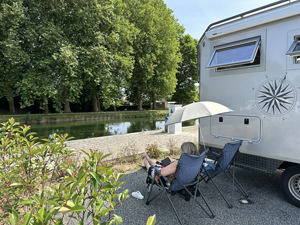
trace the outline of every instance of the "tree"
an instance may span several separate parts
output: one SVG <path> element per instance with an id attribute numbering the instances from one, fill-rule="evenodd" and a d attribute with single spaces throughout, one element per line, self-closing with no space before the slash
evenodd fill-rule
<path id="1" fill-rule="evenodd" d="M 81 0 L 45 1 L 23 0 L 28 9 L 27 14 L 29 26 L 34 31 L 31 39 L 28 39 L 27 49 L 31 56 L 31 61 L 30 66 L 20 88 L 24 107 L 31 105 L 37 99 L 44 100 L 43 107 L 46 106 L 47 98 L 50 97 L 54 100 L 57 112 L 61 110 L 61 105 L 64 105 L 64 112 L 70 112 L 70 102 L 74 103 L 79 101 L 80 96 L 84 95 L 86 101 L 92 99 L 94 111 L 100 111 L 100 105 L 99 98 L 106 105 L 110 105 L 120 94 L 121 87 L 124 86 L 124 81 L 130 77 L 133 65 L 133 61 L 130 55 L 132 50 L 131 43 L 135 33 L 135 29 L 124 16 L 123 4 L 121 0 L 112 1 L 108 0 L 98 1 Z M 27 86 L 30 82 L 30 88 Z"/>
<path id="2" fill-rule="evenodd" d="M 129 88 L 125 91 L 131 100 L 134 96 L 139 110 L 142 110 L 142 102 L 143 98 L 154 99 L 156 95 L 167 95 L 173 93 L 176 83 L 175 76 L 177 64 L 180 60 L 179 45 L 177 38 L 181 29 L 173 15 L 171 10 L 167 8 L 166 4 L 161 0 L 142 0 L 138 1 L 126 0 L 130 12 L 129 17 L 130 22 L 135 24 L 139 31 L 133 43 L 133 47 L 134 51 L 133 55 L 134 59 L 134 67 L 132 76 L 129 82 Z"/>
<path id="3" fill-rule="evenodd" d="M 176 81 L 176 72 L 177 74 L 178 64 L 181 60 L 181 55 L 179 51 L 179 44 L 178 37 L 184 32 L 184 28 L 174 21 L 174 18 L 169 15 L 173 12 L 169 9 L 167 9 L 167 13 L 163 13 L 163 11 L 158 14 L 161 19 L 160 22 L 162 23 L 159 30 L 158 34 L 160 40 L 164 40 L 165 42 L 159 41 L 157 47 L 158 50 L 157 55 L 156 66 L 153 77 L 150 80 L 150 88 L 147 90 L 151 100 L 152 100 L 153 109 L 156 110 L 156 98 L 165 98 L 171 94 L 175 92 Z M 165 26 L 168 24 L 175 24 L 172 26 Z M 172 45 L 168 44 L 170 43 L 175 43 Z"/>
<path id="4" fill-rule="evenodd" d="M 9 104 L 9 108 L 10 114 L 15 114 L 14 99 L 16 95 L 16 84 L 21 81 L 21 75 L 24 68 L 24 64 L 27 62 L 28 58 L 27 54 L 22 50 L 21 44 L 23 41 L 22 29 L 21 28 L 25 18 L 24 13 L 25 8 L 23 6 L 21 1 L 16 0 L 12 1 L 8 0 L 9 1 L 1 1 L 0 6 L 0 98 L 4 97 L 8 100 Z"/>
<path id="5" fill-rule="evenodd" d="M 73 35 L 62 28 L 69 25 L 65 16 L 68 17 L 68 12 L 64 16 L 64 12 L 72 9 L 63 6 L 64 4 L 71 5 L 64 1 L 59 2 L 55 1 L 44 1 L 24 0 L 24 5 L 27 9 L 25 22 L 28 35 L 25 35 L 24 48 L 30 57 L 30 61 L 28 66 L 22 77 L 22 82 L 17 86 L 22 99 L 21 106 L 23 108 L 34 104 L 35 99 L 42 102 L 41 106 L 48 114 L 48 98 L 51 97 L 54 101 L 57 111 L 61 111 L 61 104 L 65 104 L 65 112 L 70 112 L 69 101 L 75 101 L 79 95 L 82 88 L 82 83 L 80 78 L 79 80 L 75 69 L 78 64 L 77 57 L 77 50 L 70 42 L 66 34 Z"/>
<path id="6" fill-rule="evenodd" d="M 97 18 L 101 25 L 94 28 L 99 36 L 93 37 L 90 47 L 86 48 L 84 52 L 80 57 L 82 59 L 81 66 L 85 84 L 85 87 L 88 91 L 87 100 L 92 99 L 93 107 L 93 111 L 100 111 L 100 103 L 106 108 L 113 104 L 122 97 L 122 88 L 126 85 L 126 81 L 130 79 L 133 67 L 133 60 L 131 56 L 132 50 L 132 43 L 137 31 L 133 24 L 129 23 L 126 17 L 126 5 L 120 0 L 116 1 L 107 1 L 112 3 L 110 6 L 108 11 L 99 13 L 97 14 L 102 16 L 102 18 Z M 108 2 L 104 5 L 102 2 L 103 6 L 108 5 Z M 91 40 L 91 36 L 86 38 Z M 96 23 L 91 23 L 92 25 Z"/>
<path id="7" fill-rule="evenodd" d="M 192 38 L 189 34 L 180 37 L 180 51 L 182 59 L 182 62 L 179 63 L 179 68 L 176 74 L 177 82 L 176 87 L 176 91 L 171 98 L 179 103 L 179 104 L 190 103 L 194 101 L 198 101 L 198 89 L 196 85 L 199 79 L 197 75 L 197 40 Z"/>

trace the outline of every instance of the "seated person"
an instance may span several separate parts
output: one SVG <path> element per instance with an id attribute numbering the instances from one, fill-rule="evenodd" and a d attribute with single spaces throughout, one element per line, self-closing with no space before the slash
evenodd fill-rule
<path id="1" fill-rule="evenodd" d="M 172 162 L 167 166 L 165 167 L 161 165 L 159 165 L 153 162 L 148 155 L 144 158 L 144 165 L 146 168 L 148 172 L 148 174 L 154 177 L 154 171 L 151 167 L 151 165 L 155 165 L 160 171 L 162 176 L 163 176 L 165 181 L 172 178 L 172 176 L 176 170 L 177 164 L 178 164 L 178 160 Z M 185 153 L 193 155 L 199 155 L 199 150 L 198 152 L 197 148 L 194 143 L 190 142 L 185 142 L 181 145 L 181 149 L 182 153 Z M 159 179 L 155 178 L 156 181 Z M 150 172 L 149 170 L 150 168 Z"/>

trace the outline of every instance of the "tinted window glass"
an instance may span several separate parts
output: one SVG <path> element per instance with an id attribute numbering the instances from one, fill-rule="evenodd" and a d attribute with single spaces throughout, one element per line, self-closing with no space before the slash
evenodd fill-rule
<path id="1" fill-rule="evenodd" d="M 260 41 L 260 37 L 256 37 L 258 38 L 253 38 L 239 41 L 215 47 L 212 53 L 206 68 L 228 68 L 232 66 L 242 65 L 252 63 L 254 62 L 259 48 Z"/>

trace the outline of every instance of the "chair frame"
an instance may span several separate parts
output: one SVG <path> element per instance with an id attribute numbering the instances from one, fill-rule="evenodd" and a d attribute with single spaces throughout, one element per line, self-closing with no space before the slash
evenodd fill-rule
<path id="1" fill-rule="evenodd" d="M 213 179 L 215 177 L 223 172 L 227 175 L 227 176 L 233 183 L 233 191 L 235 186 L 245 197 L 247 199 L 249 198 L 249 194 L 245 191 L 241 184 L 239 183 L 235 177 L 235 158 L 239 151 L 239 149 L 242 144 L 242 140 L 240 140 L 240 141 L 232 143 L 228 143 L 224 146 L 223 150 L 226 149 L 226 145 L 231 144 L 235 144 L 240 143 L 239 146 L 236 151 L 231 160 L 226 167 L 227 168 L 223 168 L 220 164 L 219 159 L 220 161 L 222 155 L 212 151 L 212 153 L 216 155 L 216 158 L 214 162 L 215 168 L 211 168 L 211 170 L 215 171 L 216 169 L 221 168 L 222 171 L 215 175 L 211 175 L 205 167 L 204 165 L 203 168 L 201 175 L 201 178 L 199 182 L 203 180 L 207 183 L 211 180 L 216 188 L 219 192 L 227 204 L 229 208 L 232 208 L 232 204 L 230 204 L 226 197 L 222 192 Z M 229 172 L 231 167 L 233 167 L 233 173 Z M 204 169 L 205 173 L 202 173 Z"/>
<path id="2" fill-rule="evenodd" d="M 215 216 L 211 209 L 210 208 L 199 187 L 199 182 L 201 178 L 200 173 L 203 167 L 203 162 L 200 168 L 200 170 L 194 181 L 189 184 L 184 185 L 177 176 L 177 174 L 180 169 L 180 163 L 177 164 L 176 170 L 172 179 L 169 187 L 162 186 L 162 176 L 160 172 L 156 167 L 152 165 L 151 167 L 155 169 L 154 177 L 158 175 L 159 182 L 156 182 L 151 176 L 152 182 L 149 188 L 148 192 L 148 196 L 146 202 L 146 206 L 163 192 L 165 192 L 170 203 L 180 224 L 183 224 L 175 207 L 169 195 L 174 195 L 176 192 L 175 193 L 169 190 L 172 186 L 176 179 L 181 185 L 182 185 L 184 190 L 187 192 L 190 197 L 193 197 L 192 209 L 190 213 L 189 219 L 189 223 L 190 223 L 191 217 L 193 210 L 195 201 L 210 218 L 214 218 Z M 198 190 L 205 204 L 208 209 L 208 211 L 196 200 L 197 190 Z M 152 192 L 154 184 L 155 185 L 157 185 L 161 190 L 154 196 L 150 199 L 150 196 Z M 190 187 L 195 187 L 194 193 L 192 193 Z M 202 154 L 206 155 L 208 150 L 207 151 Z"/>

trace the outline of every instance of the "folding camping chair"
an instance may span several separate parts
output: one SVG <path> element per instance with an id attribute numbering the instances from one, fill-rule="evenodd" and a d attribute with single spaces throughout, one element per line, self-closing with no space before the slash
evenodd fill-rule
<path id="1" fill-rule="evenodd" d="M 250 196 L 246 193 L 246 192 L 242 186 L 237 180 L 234 175 L 235 165 L 235 157 L 242 143 L 242 140 L 237 142 L 229 143 L 225 144 L 223 151 L 219 154 L 215 152 L 211 152 L 216 155 L 216 159 L 215 159 L 214 163 L 207 161 L 204 165 L 202 172 L 200 181 L 204 180 L 206 183 L 210 180 L 211 180 L 223 198 L 226 202 L 229 208 L 233 207 L 232 206 L 228 201 L 227 199 L 220 189 L 214 181 L 213 178 L 222 173 L 223 171 L 227 176 L 228 178 L 232 180 L 233 184 L 233 190 L 235 185 L 240 192 L 247 198 Z M 233 165 L 233 173 L 229 172 L 231 165 Z"/>
<path id="2" fill-rule="evenodd" d="M 200 206 L 209 217 L 213 218 L 214 215 L 207 203 L 204 197 L 198 188 L 198 183 L 200 178 L 199 174 L 202 168 L 204 159 L 206 156 L 208 149 L 199 156 L 186 154 L 187 153 L 182 153 L 180 158 L 175 172 L 173 177 L 170 182 L 166 182 L 166 186 L 162 186 L 164 177 L 161 176 L 160 171 L 156 167 L 152 165 L 155 170 L 154 177 L 148 174 L 148 177 L 151 181 L 149 188 L 148 196 L 146 202 L 147 205 L 159 195 L 160 193 L 165 192 L 170 203 L 173 209 L 180 224 L 182 223 L 171 199 L 169 195 L 173 195 L 178 191 L 184 189 L 186 193 L 188 193 L 193 199 L 192 209 L 190 213 L 190 219 L 192 214 L 194 203 L 195 202 Z M 210 213 L 196 200 L 197 188 L 199 191 L 200 195 L 205 203 Z M 154 185 L 159 187 L 160 191 L 150 199 Z M 194 188 L 194 192 L 192 195 L 192 188 Z M 156 176 L 158 179 L 156 182 Z"/>

